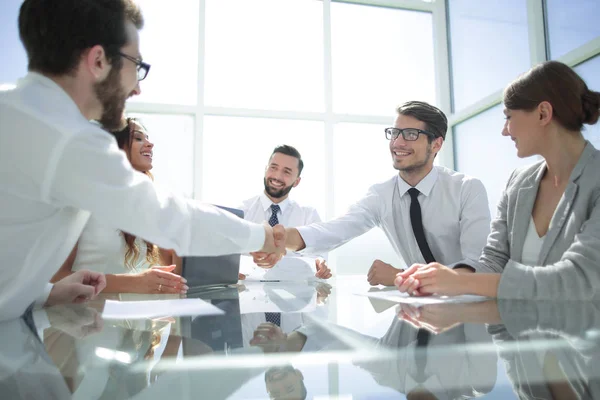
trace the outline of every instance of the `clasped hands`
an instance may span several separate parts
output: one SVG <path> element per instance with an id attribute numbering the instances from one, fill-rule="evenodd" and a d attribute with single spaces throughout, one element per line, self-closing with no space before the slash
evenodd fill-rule
<path id="1" fill-rule="evenodd" d="M 464 290 L 461 287 L 461 274 L 457 271 L 436 262 L 426 264 L 414 264 L 409 268 L 397 274 L 394 283 L 400 292 L 407 293 L 414 296 L 420 296 L 436 294 L 441 295 L 457 295 L 464 294 Z"/>

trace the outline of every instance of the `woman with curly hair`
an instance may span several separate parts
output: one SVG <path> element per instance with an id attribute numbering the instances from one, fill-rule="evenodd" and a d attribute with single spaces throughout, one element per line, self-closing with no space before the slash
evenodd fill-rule
<path id="1" fill-rule="evenodd" d="M 188 288 L 185 284 L 185 279 L 180 276 L 180 261 L 171 250 L 159 249 L 156 245 L 130 234 L 106 225 L 92 214 L 77 244 L 61 268 L 50 281 L 55 282 L 76 271 L 84 268 L 105 273 L 107 285 L 103 292 L 118 293 L 185 293 Z M 126 153 L 129 161 L 134 169 L 153 179 L 151 172 L 154 145 L 150 140 L 145 128 L 136 118 L 125 118 L 122 129 L 110 133 L 116 138 L 118 146 Z"/>

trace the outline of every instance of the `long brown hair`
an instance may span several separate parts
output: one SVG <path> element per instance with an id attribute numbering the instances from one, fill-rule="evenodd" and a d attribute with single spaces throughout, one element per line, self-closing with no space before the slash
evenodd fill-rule
<path id="1" fill-rule="evenodd" d="M 131 162 L 131 155 L 132 143 L 134 135 L 135 125 L 145 128 L 140 121 L 134 118 L 126 118 L 124 121 L 126 126 L 120 130 L 110 132 L 117 140 L 118 147 L 125 152 L 130 162 Z M 125 266 L 131 269 L 135 268 L 134 262 L 140 256 L 140 250 L 136 243 L 136 236 L 126 232 L 120 231 L 125 241 L 128 248 L 125 255 Z M 144 241 L 147 247 L 146 254 L 146 260 L 152 265 L 158 265 L 160 261 L 159 247 L 150 242 Z M 150 171 L 143 171 L 143 173 L 153 179 L 153 177 Z"/>

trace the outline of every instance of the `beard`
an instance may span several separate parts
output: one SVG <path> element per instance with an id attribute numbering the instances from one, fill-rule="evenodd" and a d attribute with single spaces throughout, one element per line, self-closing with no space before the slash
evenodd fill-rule
<path id="1" fill-rule="evenodd" d="M 429 144 L 426 149 L 426 153 L 425 158 L 421 161 L 417 161 L 410 165 L 403 167 L 398 167 L 394 166 L 396 170 L 406 173 L 415 173 L 421 170 L 426 167 L 429 161 L 432 156 L 432 146 L 433 145 Z"/>
<path id="2" fill-rule="evenodd" d="M 103 108 L 102 115 L 99 121 L 106 130 L 115 130 L 121 128 L 121 123 L 125 106 L 125 102 L 128 96 L 125 94 L 120 82 L 120 72 L 121 68 L 117 68 L 114 64 L 105 80 L 94 85 L 94 90 L 97 97 Z"/>
<path id="3" fill-rule="evenodd" d="M 264 178 L 264 187 L 266 192 L 270 197 L 279 199 L 285 196 L 290 192 L 293 187 L 293 185 L 286 187 L 285 186 L 280 189 L 274 189 L 269 186 L 267 180 L 267 178 Z"/>

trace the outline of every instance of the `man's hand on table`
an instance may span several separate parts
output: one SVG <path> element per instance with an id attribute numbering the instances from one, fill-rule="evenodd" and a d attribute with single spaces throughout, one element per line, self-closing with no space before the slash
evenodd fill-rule
<path id="1" fill-rule="evenodd" d="M 95 298 L 106 286 L 106 279 L 104 274 L 86 270 L 79 270 L 55 283 L 44 306 L 51 306 L 61 304 L 78 304 Z"/>

